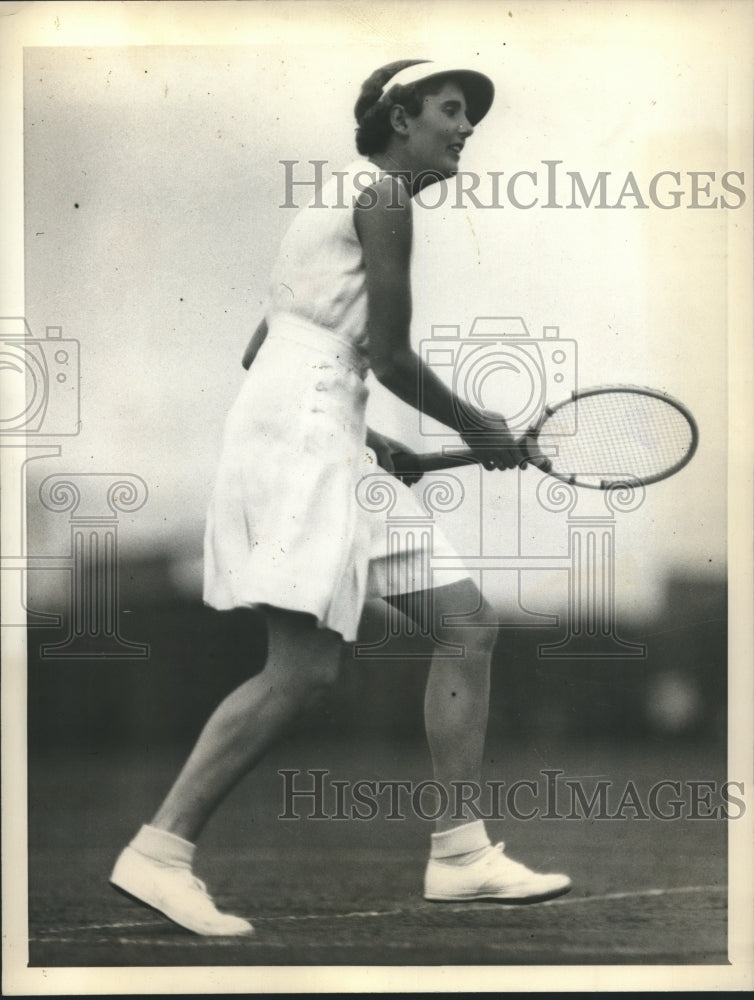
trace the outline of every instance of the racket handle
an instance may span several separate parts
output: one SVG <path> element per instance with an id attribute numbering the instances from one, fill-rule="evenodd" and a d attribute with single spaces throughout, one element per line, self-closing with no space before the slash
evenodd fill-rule
<path id="1" fill-rule="evenodd" d="M 452 452 L 437 452 L 417 454 L 397 453 L 392 456 L 395 472 L 399 474 L 410 473 L 423 473 L 431 471 L 438 471 L 480 461 L 469 448 Z"/>
<path id="2" fill-rule="evenodd" d="M 437 471 L 470 464 L 480 464 L 481 460 L 475 452 L 470 449 L 461 449 L 453 451 L 437 452 L 418 454 L 397 453 L 392 456 L 396 475 L 415 473 L 420 474 L 432 471 Z M 544 472 L 548 472 L 552 466 L 548 458 L 536 453 L 532 454 L 527 447 L 527 438 L 523 438 L 516 443 L 522 457 L 520 464 L 534 464 Z"/>

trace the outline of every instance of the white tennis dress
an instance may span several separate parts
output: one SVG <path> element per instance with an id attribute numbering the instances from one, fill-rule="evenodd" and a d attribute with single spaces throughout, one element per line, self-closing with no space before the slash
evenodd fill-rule
<path id="1" fill-rule="evenodd" d="M 215 485 L 207 517 L 204 552 L 204 602 L 219 610 L 267 605 L 310 613 L 323 625 L 354 641 L 365 599 L 427 589 L 431 586 L 431 554 L 454 557 L 456 552 L 438 528 L 433 525 L 432 554 L 426 551 L 426 534 L 415 532 L 395 551 L 395 533 L 389 535 L 385 512 L 368 509 L 368 486 L 378 481 L 396 494 L 389 515 L 394 524 L 401 519 L 426 519 L 427 514 L 409 488 L 379 468 L 373 451 L 367 448 L 365 411 L 368 393 L 364 380 L 368 370 L 367 305 L 363 257 L 353 218 L 353 196 L 381 174 L 376 166 L 361 158 L 339 173 L 324 188 L 319 199 L 300 211 L 283 240 L 271 284 L 267 337 L 250 368 L 225 425 Z M 443 570 L 443 585 L 470 575 L 457 562 L 459 569 Z"/>

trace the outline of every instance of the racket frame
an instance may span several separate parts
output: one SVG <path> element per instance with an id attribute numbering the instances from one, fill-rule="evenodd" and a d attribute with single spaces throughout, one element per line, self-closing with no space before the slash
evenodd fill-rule
<path id="1" fill-rule="evenodd" d="M 661 481 L 677 473 L 691 461 L 697 449 L 699 441 L 699 430 L 696 420 L 685 405 L 667 393 L 648 387 L 618 384 L 594 387 L 582 390 L 574 390 L 569 397 L 556 404 L 544 408 L 538 420 L 515 444 L 522 456 L 519 467 L 524 468 L 530 464 L 556 479 L 581 488 L 603 490 L 619 488 L 623 486 L 645 486 Z M 634 394 L 656 398 L 673 407 L 685 418 L 689 426 L 691 438 L 687 451 L 676 463 L 664 470 L 651 476 L 604 479 L 598 482 L 580 481 L 578 474 L 557 472 L 551 461 L 539 447 L 539 439 L 551 416 L 566 406 L 572 405 L 585 398 L 614 392 Z M 471 449 L 447 449 L 440 452 L 417 454 L 398 453 L 394 457 L 396 475 L 434 471 L 470 464 L 480 464 L 481 460 Z"/>

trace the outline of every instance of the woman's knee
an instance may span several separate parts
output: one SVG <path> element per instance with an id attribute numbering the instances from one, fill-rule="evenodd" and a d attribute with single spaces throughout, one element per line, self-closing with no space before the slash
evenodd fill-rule
<path id="1" fill-rule="evenodd" d="M 312 616 L 271 609 L 268 619 L 268 654 L 265 672 L 271 684 L 303 699 L 328 689 L 337 681 L 339 671 L 342 643 L 340 635 L 328 629 L 319 627 Z"/>
<path id="2" fill-rule="evenodd" d="M 418 626 L 422 634 L 433 639 L 440 645 L 454 644 L 471 653 L 490 655 L 497 639 L 499 620 L 496 610 L 483 596 L 470 577 L 448 585 L 435 588 L 428 592 L 417 592 L 388 597 L 387 601 Z"/>
<path id="3" fill-rule="evenodd" d="M 302 706 L 306 705 L 327 693 L 334 686 L 339 674 L 339 657 L 321 658 L 314 656 L 303 656 L 290 662 L 282 664 L 276 660 L 269 660 L 262 674 L 270 694 L 284 698 L 294 704 Z"/>
<path id="4" fill-rule="evenodd" d="M 336 682 L 339 675 L 340 659 L 339 655 L 330 655 L 322 657 L 313 657 L 304 664 L 300 675 L 304 685 L 310 693 L 314 694 L 329 690 Z"/>
<path id="5" fill-rule="evenodd" d="M 436 620 L 438 624 L 438 636 L 442 641 L 458 644 L 470 651 L 482 654 L 490 654 L 496 642 L 498 634 L 499 618 L 496 610 L 471 580 L 468 579 L 435 592 Z"/>

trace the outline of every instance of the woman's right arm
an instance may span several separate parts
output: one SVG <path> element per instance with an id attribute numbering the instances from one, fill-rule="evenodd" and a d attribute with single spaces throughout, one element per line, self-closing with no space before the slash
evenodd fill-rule
<path id="1" fill-rule="evenodd" d="M 245 350 L 242 361 L 243 367 L 248 370 L 264 341 L 267 335 L 268 327 L 266 319 L 262 319 Z"/>
<path id="2" fill-rule="evenodd" d="M 473 407 L 460 400 L 416 353 L 410 343 L 411 304 L 410 267 L 412 240 L 412 215 L 410 197 L 397 178 L 385 177 L 369 190 L 376 194 L 363 198 L 354 211 L 356 231 L 361 242 L 365 266 L 368 303 L 368 328 L 371 366 L 377 380 L 403 401 L 456 431 L 493 467 L 503 468 L 515 466 L 519 459 L 513 448 L 514 441 L 501 415 Z M 476 428 L 473 435 L 467 434 L 468 422 L 461 417 L 464 410 L 471 417 Z"/>

